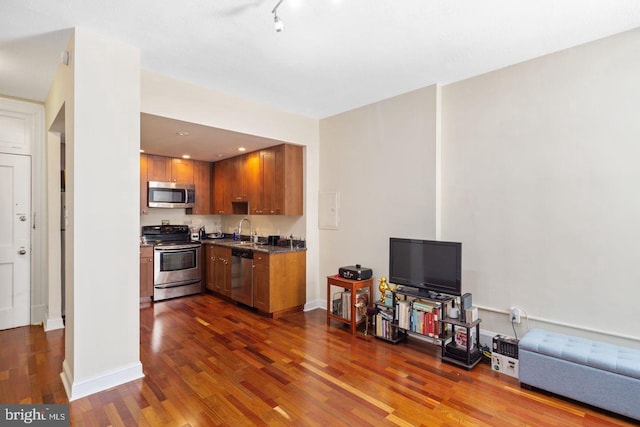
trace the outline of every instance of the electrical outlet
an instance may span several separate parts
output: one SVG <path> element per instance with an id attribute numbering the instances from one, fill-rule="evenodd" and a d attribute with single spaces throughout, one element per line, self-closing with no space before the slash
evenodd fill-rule
<path id="1" fill-rule="evenodd" d="M 521 312 L 519 308 L 515 307 L 511 307 L 510 310 L 510 321 L 513 323 L 520 323 L 521 321 Z"/>

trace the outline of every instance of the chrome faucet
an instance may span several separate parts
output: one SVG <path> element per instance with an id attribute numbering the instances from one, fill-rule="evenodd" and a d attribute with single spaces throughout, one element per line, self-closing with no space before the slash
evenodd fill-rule
<path id="1" fill-rule="evenodd" d="M 247 221 L 248 222 L 250 227 L 250 231 L 249 240 L 251 241 L 252 237 L 253 239 L 252 224 L 249 218 L 245 217 L 240 221 L 238 229 L 238 235 L 240 239 L 242 234 L 242 225 L 244 221 Z"/>

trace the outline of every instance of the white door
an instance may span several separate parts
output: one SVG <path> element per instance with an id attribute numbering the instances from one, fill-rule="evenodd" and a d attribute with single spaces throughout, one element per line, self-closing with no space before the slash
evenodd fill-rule
<path id="1" fill-rule="evenodd" d="M 0 154 L 0 329 L 12 328 L 26 325 L 30 323 L 30 266 L 31 248 L 30 242 L 31 208 L 30 204 L 31 196 L 31 157 L 22 155 Z"/>

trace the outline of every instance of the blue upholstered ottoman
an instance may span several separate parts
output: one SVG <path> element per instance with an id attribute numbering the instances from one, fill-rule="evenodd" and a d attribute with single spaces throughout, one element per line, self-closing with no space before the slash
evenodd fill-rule
<path id="1" fill-rule="evenodd" d="M 519 378 L 521 385 L 535 387 L 633 418 L 640 420 L 640 350 L 636 350 L 533 328 L 519 342 Z"/>

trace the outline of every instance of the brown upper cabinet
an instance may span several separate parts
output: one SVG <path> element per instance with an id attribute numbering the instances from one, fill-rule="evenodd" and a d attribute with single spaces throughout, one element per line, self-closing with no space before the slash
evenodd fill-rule
<path id="1" fill-rule="evenodd" d="M 213 213 L 212 208 L 211 188 L 212 178 L 212 166 L 210 162 L 202 161 L 193 161 L 193 184 L 195 185 L 196 193 L 195 206 L 186 210 L 187 214 L 207 215 Z"/>
<path id="2" fill-rule="evenodd" d="M 190 184 L 194 182 L 193 167 L 193 161 L 189 159 L 173 158 L 156 155 L 147 155 L 147 181 L 172 182 L 176 182 Z"/>
<path id="3" fill-rule="evenodd" d="M 261 166 L 260 151 L 248 153 L 248 154 L 244 156 L 242 177 L 243 185 L 243 192 L 245 193 L 250 206 L 254 206 L 261 197 L 262 191 L 262 168 Z"/>
<path id="4" fill-rule="evenodd" d="M 171 158 L 163 156 L 153 155 L 146 155 L 147 161 L 147 181 L 153 181 L 166 182 L 170 181 L 171 173 Z"/>
<path id="5" fill-rule="evenodd" d="M 169 181 L 174 182 L 189 184 L 194 183 L 194 170 L 193 161 L 189 159 L 175 158 L 171 158 L 171 173 Z"/>
<path id="6" fill-rule="evenodd" d="M 253 215 L 303 215 L 303 147 L 287 144 L 280 145 L 228 159 L 219 161 L 214 164 L 213 181 L 213 213 L 218 214 L 236 214 L 247 213 L 238 211 L 238 206 L 245 202 L 249 205 L 249 213 Z"/>
<path id="7" fill-rule="evenodd" d="M 299 216 L 303 214 L 303 147 L 294 145 L 284 144 L 212 163 L 160 156 L 140 154 L 140 214 L 147 214 L 147 181 L 194 183 L 196 188 L 196 207 L 186 210 L 186 214 L 228 214 L 277 215 Z"/>
<path id="8" fill-rule="evenodd" d="M 213 214 L 232 214 L 231 193 L 231 184 L 233 177 L 234 163 L 234 159 L 232 158 L 215 162 L 213 166 Z"/>
<path id="9" fill-rule="evenodd" d="M 248 199 L 247 193 L 245 189 L 245 181 L 244 177 L 246 160 L 247 155 L 242 155 L 230 159 L 233 165 L 232 178 L 230 181 L 231 195 L 231 201 L 247 201 Z"/>
<path id="10" fill-rule="evenodd" d="M 284 144 L 260 151 L 261 167 L 261 197 L 251 207 L 251 214 L 282 215 L 303 215 L 303 151 L 302 147 L 288 144 Z"/>

